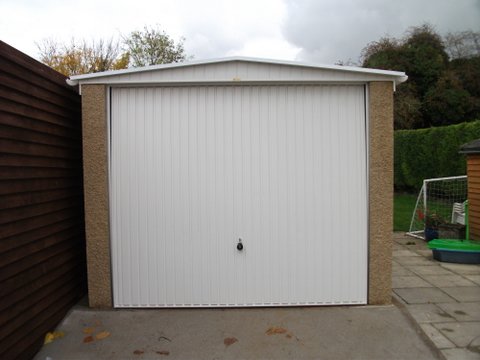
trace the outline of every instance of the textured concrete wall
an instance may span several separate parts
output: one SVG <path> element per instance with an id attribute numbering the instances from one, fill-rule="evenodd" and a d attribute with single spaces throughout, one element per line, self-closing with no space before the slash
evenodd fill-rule
<path id="1" fill-rule="evenodd" d="M 393 229 L 393 86 L 392 82 L 370 82 L 369 87 L 369 210 L 369 287 L 368 304 L 387 304 L 391 303 L 392 233 Z"/>
<path id="2" fill-rule="evenodd" d="M 99 308 L 112 307 L 111 270 L 109 235 L 108 177 L 107 138 L 106 89 L 104 85 L 83 85 L 82 90 L 83 154 L 84 162 L 85 221 L 86 225 L 87 259 L 89 303 L 91 307 Z"/>

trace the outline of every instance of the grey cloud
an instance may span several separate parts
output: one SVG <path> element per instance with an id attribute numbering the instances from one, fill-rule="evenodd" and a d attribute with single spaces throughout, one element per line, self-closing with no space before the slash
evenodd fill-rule
<path id="1" fill-rule="evenodd" d="M 426 22 L 432 24 L 441 34 L 451 31 L 457 31 L 471 29 L 476 31 L 480 30 L 480 9 L 478 0 L 409 0 L 397 1 L 375 0 L 285 0 L 287 8 L 287 14 L 283 24 L 283 35 L 292 44 L 302 49 L 297 56 L 298 60 L 313 62 L 332 63 L 341 60 L 350 60 L 357 61 L 363 47 L 368 43 L 376 40 L 385 35 L 399 37 L 411 26 L 416 26 Z"/>

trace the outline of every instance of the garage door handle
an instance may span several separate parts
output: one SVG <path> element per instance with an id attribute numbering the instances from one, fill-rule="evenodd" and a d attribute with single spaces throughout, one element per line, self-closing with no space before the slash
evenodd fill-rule
<path id="1" fill-rule="evenodd" d="M 242 241 L 240 238 L 237 244 L 237 249 L 238 251 L 242 251 L 243 250 L 243 246 Z"/>

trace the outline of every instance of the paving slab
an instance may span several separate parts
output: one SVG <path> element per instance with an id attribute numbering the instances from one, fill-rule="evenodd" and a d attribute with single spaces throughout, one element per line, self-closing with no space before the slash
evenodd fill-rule
<path id="1" fill-rule="evenodd" d="M 471 286 L 475 286 L 476 284 L 465 278 L 459 275 L 451 274 L 453 275 L 423 275 L 423 278 L 431 284 L 437 287 L 442 287 Z"/>
<path id="2" fill-rule="evenodd" d="M 462 264 L 451 263 L 439 262 L 440 266 L 441 266 L 458 274 L 467 275 L 480 275 L 480 265 Z"/>
<path id="3" fill-rule="evenodd" d="M 405 245 L 405 248 L 412 251 L 424 250 L 426 249 L 425 244 L 426 243 L 422 240 L 418 240 L 415 244 Z"/>
<path id="4" fill-rule="evenodd" d="M 404 276 L 411 275 L 409 276 L 415 275 L 415 274 L 406 268 L 398 264 L 397 264 L 392 267 L 392 276 Z"/>
<path id="5" fill-rule="evenodd" d="M 427 250 L 421 249 L 423 250 L 415 250 L 416 253 L 420 255 L 433 260 L 433 257 L 432 250 Z"/>
<path id="6" fill-rule="evenodd" d="M 443 303 L 438 305 L 442 310 L 459 321 L 480 321 L 480 302 L 466 302 L 464 303 Z"/>
<path id="7" fill-rule="evenodd" d="M 438 265 L 433 264 L 425 266 L 426 265 L 416 265 L 408 266 L 408 269 L 419 275 L 454 275 L 454 273 L 449 270 L 442 267 Z"/>
<path id="8" fill-rule="evenodd" d="M 455 317 L 445 311 L 441 308 L 434 304 L 417 304 L 413 305 L 407 305 L 407 309 L 415 320 L 419 323 L 444 322 L 449 321 L 455 321 Z"/>
<path id="9" fill-rule="evenodd" d="M 414 288 L 394 289 L 395 293 L 403 299 L 406 303 L 411 304 L 434 303 L 455 302 L 455 300 L 439 289 L 431 287 L 433 288 Z"/>
<path id="10" fill-rule="evenodd" d="M 331 307 L 239 309 L 182 309 L 97 311 L 76 307 L 70 312 L 57 329 L 65 333 L 64 337 L 44 346 L 34 359 L 38 360 L 54 359 L 265 359 L 438 359 L 440 355 L 419 334 L 415 324 L 396 306 Z M 99 341 L 95 336 L 102 331 L 108 331 L 111 335 Z M 85 342 L 87 336 L 92 336 L 93 341 Z"/>
<path id="11" fill-rule="evenodd" d="M 444 357 L 448 360 L 479 360 L 480 358 L 480 354 L 477 352 L 472 351 L 467 349 L 459 348 L 455 348 L 453 349 L 449 349 L 441 350 L 442 353 Z"/>
<path id="12" fill-rule="evenodd" d="M 438 349 L 440 349 L 455 348 L 456 346 L 438 330 L 432 325 L 428 323 L 422 323 L 420 325 L 422 329 L 429 338 L 435 345 Z"/>
<path id="13" fill-rule="evenodd" d="M 424 243 L 424 240 L 412 237 L 408 237 L 403 233 L 398 233 L 394 235 L 393 239 L 395 243 L 406 246 L 413 246 L 417 244 Z"/>
<path id="14" fill-rule="evenodd" d="M 458 301 L 463 302 L 471 302 L 480 301 L 480 287 L 476 286 L 468 287 L 461 286 L 459 287 L 443 287 L 440 289 Z"/>
<path id="15" fill-rule="evenodd" d="M 475 283 L 478 285 L 480 285 L 480 275 L 464 275 L 466 278 Z"/>
<path id="16" fill-rule="evenodd" d="M 423 331 L 441 352 L 444 357 L 449 360 L 475 359 L 480 360 L 480 265 L 447 263 L 437 261 L 433 259 L 431 252 L 424 241 L 416 240 L 413 246 L 400 245 L 410 239 L 405 237 L 402 239 L 401 234 L 394 234 L 394 244 L 403 246 L 405 250 L 413 251 L 424 258 L 424 263 L 419 264 L 419 260 L 411 256 L 406 256 L 409 252 L 397 253 L 404 256 L 394 256 L 395 265 L 392 279 L 394 294 L 394 298 L 402 302 L 412 318 L 420 325 Z M 413 273 L 433 286 L 433 288 L 400 288 L 395 286 L 402 285 L 403 277 L 414 276 L 405 272 L 401 267 Z"/>
<path id="17" fill-rule="evenodd" d="M 408 237 L 403 234 L 401 234 L 397 237 L 393 238 L 394 242 L 400 245 L 404 245 L 406 248 L 411 249 L 416 249 L 416 248 L 420 249 L 425 248 L 425 242 L 424 240 L 412 237 Z"/>
<path id="18" fill-rule="evenodd" d="M 400 264 L 405 266 L 406 265 L 420 265 L 429 266 L 433 266 L 437 265 L 433 262 L 424 257 L 420 256 L 416 255 L 418 256 L 406 256 L 396 257 L 395 260 L 396 261 Z"/>
<path id="19" fill-rule="evenodd" d="M 475 340 L 480 338 L 480 322 L 450 322 L 446 323 L 433 323 L 432 325 L 436 328 L 445 336 L 454 343 L 457 347 L 466 347 L 472 344 Z"/>
<path id="20" fill-rule="evenodd" d="M 403 249 L 399 250 L 395 250 L 394 248 L 393 253 L 393 257 L 413 256 L 421 256 L 412 251 Z"/>
<path id="21" fill-rule="evenodd" d="M 392 269 L 399 268 L 405 268 L 403 267 L 405 266 L 401 265 L 394 260 L 396 259 L 393 259 L 392 264 Z"/>
<path id="22" fill-rule="evenodd" d="M 432 287 L 432 285 L 424 280 L 418 276 L 412 275 L 414 276 L 396 276 L 392 278 L 392 284 L 393 288 L 411 288 L 428 287 Z"/>

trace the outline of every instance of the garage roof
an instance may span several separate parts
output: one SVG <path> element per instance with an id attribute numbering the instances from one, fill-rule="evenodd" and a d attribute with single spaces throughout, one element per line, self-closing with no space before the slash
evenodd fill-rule
<path id="1" fill-rule="evenodd" d="M 158 65 L 72 76 L 66 81 L 72 86 L 85 84 L 138 85 L 158 84 L 221 83 L 270 83 L 274 82 L 285 83 L 319 83 L 363 83 L 371 81 L 392 81 L 395 85 L 404 82 L 408 78 L 404 72 L 381 70 L 356 67 L 333 65 L 324 65 L 244 57 L 229 57 L 224 58 Z"/>

